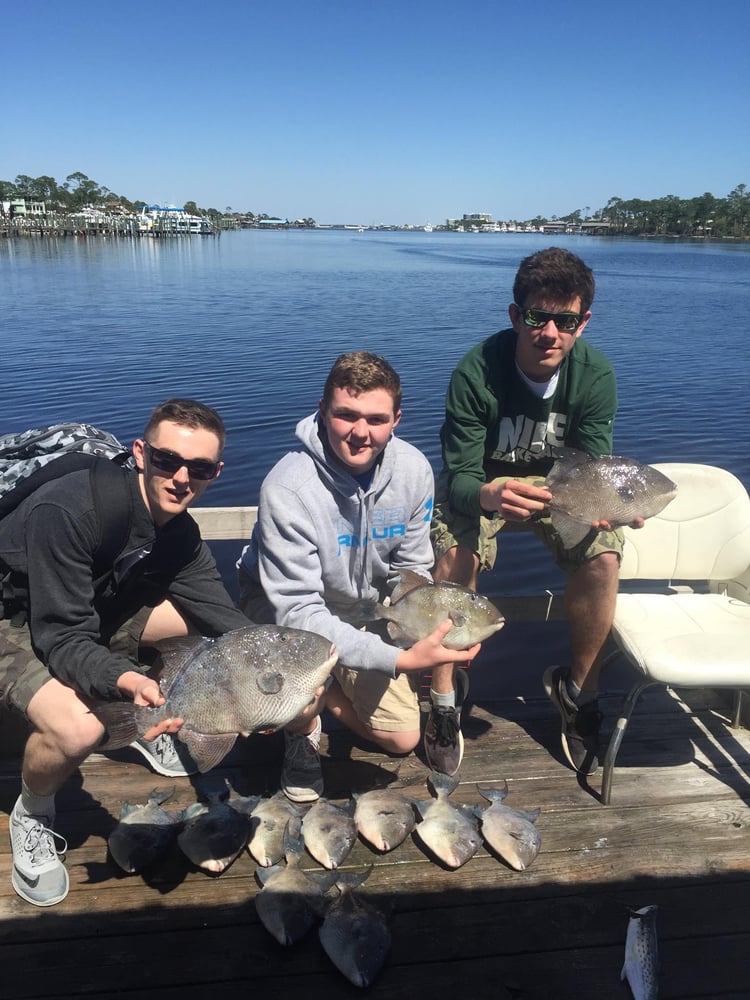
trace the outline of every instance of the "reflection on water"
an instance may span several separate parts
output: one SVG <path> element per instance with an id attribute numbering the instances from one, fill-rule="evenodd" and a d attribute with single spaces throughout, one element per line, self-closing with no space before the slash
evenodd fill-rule
<path id="1" fill-rule="evenodd" d="M 326 231 L 272 232 L 242 231 L 215 238 L 8 240 L 0 242 L 5 348 L 1 432 L 68 420 L 86 420 L 106 427 L 128 442 L 140 433 L 152 406 L 171 395 L 191 395 L 219 408 L 229 429 L 225 471 L 205 499 L 216 504 L 255 503 L 261 480 L 274 461 L 293 445 L 296 420 L 314 409 L 332 360 L 341 352 L 361 348 L 380 352 L 396 366 L 404 383 L 404 416 L 398 433 L 422 448 L 437 468 L 444 393 L 454 364 L 470 346 L 506 324 L 512 283 L 520 258 L 554 242 L 578 252 L 594 270 L 598 290 L 586 336 L 611 359 L 618 376 L 620 407 L 615 430 L 615 451 L 646 461 L 696 461 L 724 465 L 750 485 L 750 435 L 746 381 L 748 350 L 744 329 L 750 279 L 748 246 L 511 234 L 362 233 Z M 535 540 L 515 537 L 503 543 L 501 568 L 508 590 L 538 589 L 560 583 Z"/>

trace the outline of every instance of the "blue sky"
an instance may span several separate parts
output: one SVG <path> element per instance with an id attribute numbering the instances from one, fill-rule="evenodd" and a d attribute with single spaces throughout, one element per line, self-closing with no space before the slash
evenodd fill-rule
<path id="1" fill-rule="evenodd" d="M 0 179 L 13 181 L 18 174 L 53 176 L 59 183 L 76 170 L 129 199 L 232 209 L 328 223 L 437 224 L 467 212 L 488 212 L 496 219 L 524 219 L 603 207 L 610 198 L 694 197 L 707 191 L 722 198 L 741 182 L 750 185 L 750 5 L 744 0 L 632 0 L 625 4 L 594 0 L 234 0 L 70 1 L 31 0 L 4 8 L 0 81 L 4 93 L 0 153 Z"/>

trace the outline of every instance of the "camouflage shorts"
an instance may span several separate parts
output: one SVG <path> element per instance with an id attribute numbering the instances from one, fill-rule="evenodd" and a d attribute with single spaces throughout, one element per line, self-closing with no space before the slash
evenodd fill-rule
<path id="1" fill-rule="evenodd" d="M 37 657 L 33 649 L 28 625 L 14 627 L 8 619 L 1 619 L 0 624 L 0 706 L 25 713 L 31 699 L 44 684 L 52 678 L 49 670 Z M 143 669 L 138 660 L 139 642 L 147 620 L 154 608 L 146 607 L 141 609 L 118 629 L 108 644 L 110 651 L 124 656 L 133 661 L 135 669 Z"/>
<path id="2" fill-rule="evenodd" d="M 570 574 L 586 562 L 605 552 L 615 552 L 621 561 L 623 550 L 624 536 L 621 530 L 601 531 L 592 530 L 578 545 L 571 549 L 565 549 L 559 536 L 553 527 L 549 517 L 534 518 L 523 524 L 507 521 L 496 515 L 492 517 L 482 515 L 478 518 L 452 511 L 445 497 L 439 479 L 431 529 L 431 538 L 436 563 L 452 547 L 460 545 L 470 549 L 479 556 L 481 572 L 493 569 L 497 556 L 497 536 L 501 531 L 514 532 L 531 532 L 539 538 L 552 553 L 555 563 L 563 572 Z M 537 486 L 545 486 L 545 480 L 537 476 L 515 478 Z"/>

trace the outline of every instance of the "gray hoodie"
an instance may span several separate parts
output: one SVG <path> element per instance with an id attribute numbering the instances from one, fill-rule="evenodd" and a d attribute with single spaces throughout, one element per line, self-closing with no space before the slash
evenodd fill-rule
<path id="1" fill-rule="evenodd" d="M 363 490 L 351 473 L 324 448 L 317 413 L 297 424 L 296 435 L 306 450 L 288 453 L 273 467 L 261 485 L 257 525 L 241 560 L 241 569 L 260 585 L 271 605 L 276 623 L 316 632 L 335 642 L 342 665 L 356 669 L 378 670 L 393 676 L 399 650 L 373 633 L 364 632 L 342 620 L 348 608 L 360 601 L 382 600 L 394 588 L 400 571 L 407 568 L 428 577 L 434 560 L 429 535 L 435 481 L 429 462 L 418 449 L 393 435 L 377 462 L 369 489 Z"/>

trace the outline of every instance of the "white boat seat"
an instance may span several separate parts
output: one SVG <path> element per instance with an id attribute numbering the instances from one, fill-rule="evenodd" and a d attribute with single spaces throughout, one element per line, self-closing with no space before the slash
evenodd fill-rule
<path id="1" fill-rule="evenodd" d="M 624 654 L 640 674 L 622 707 L 605 756 L 601 801 L 609 803 L 615 762 L 630 716 L 643 690 L 654 683 L 679 687 L 750 687 L 750 498 L 743 484 L 729 472 L 714 466 L 665 462 L 654 466 L 678 484 L 677 497 L 658 515 L 649 519 L 641 530 L 625 528 L 626 542 L 620 573 L 620 585 L 612 631 L 618 654 Z M 636 588 L 629 581 L 639 581 Z"/>

